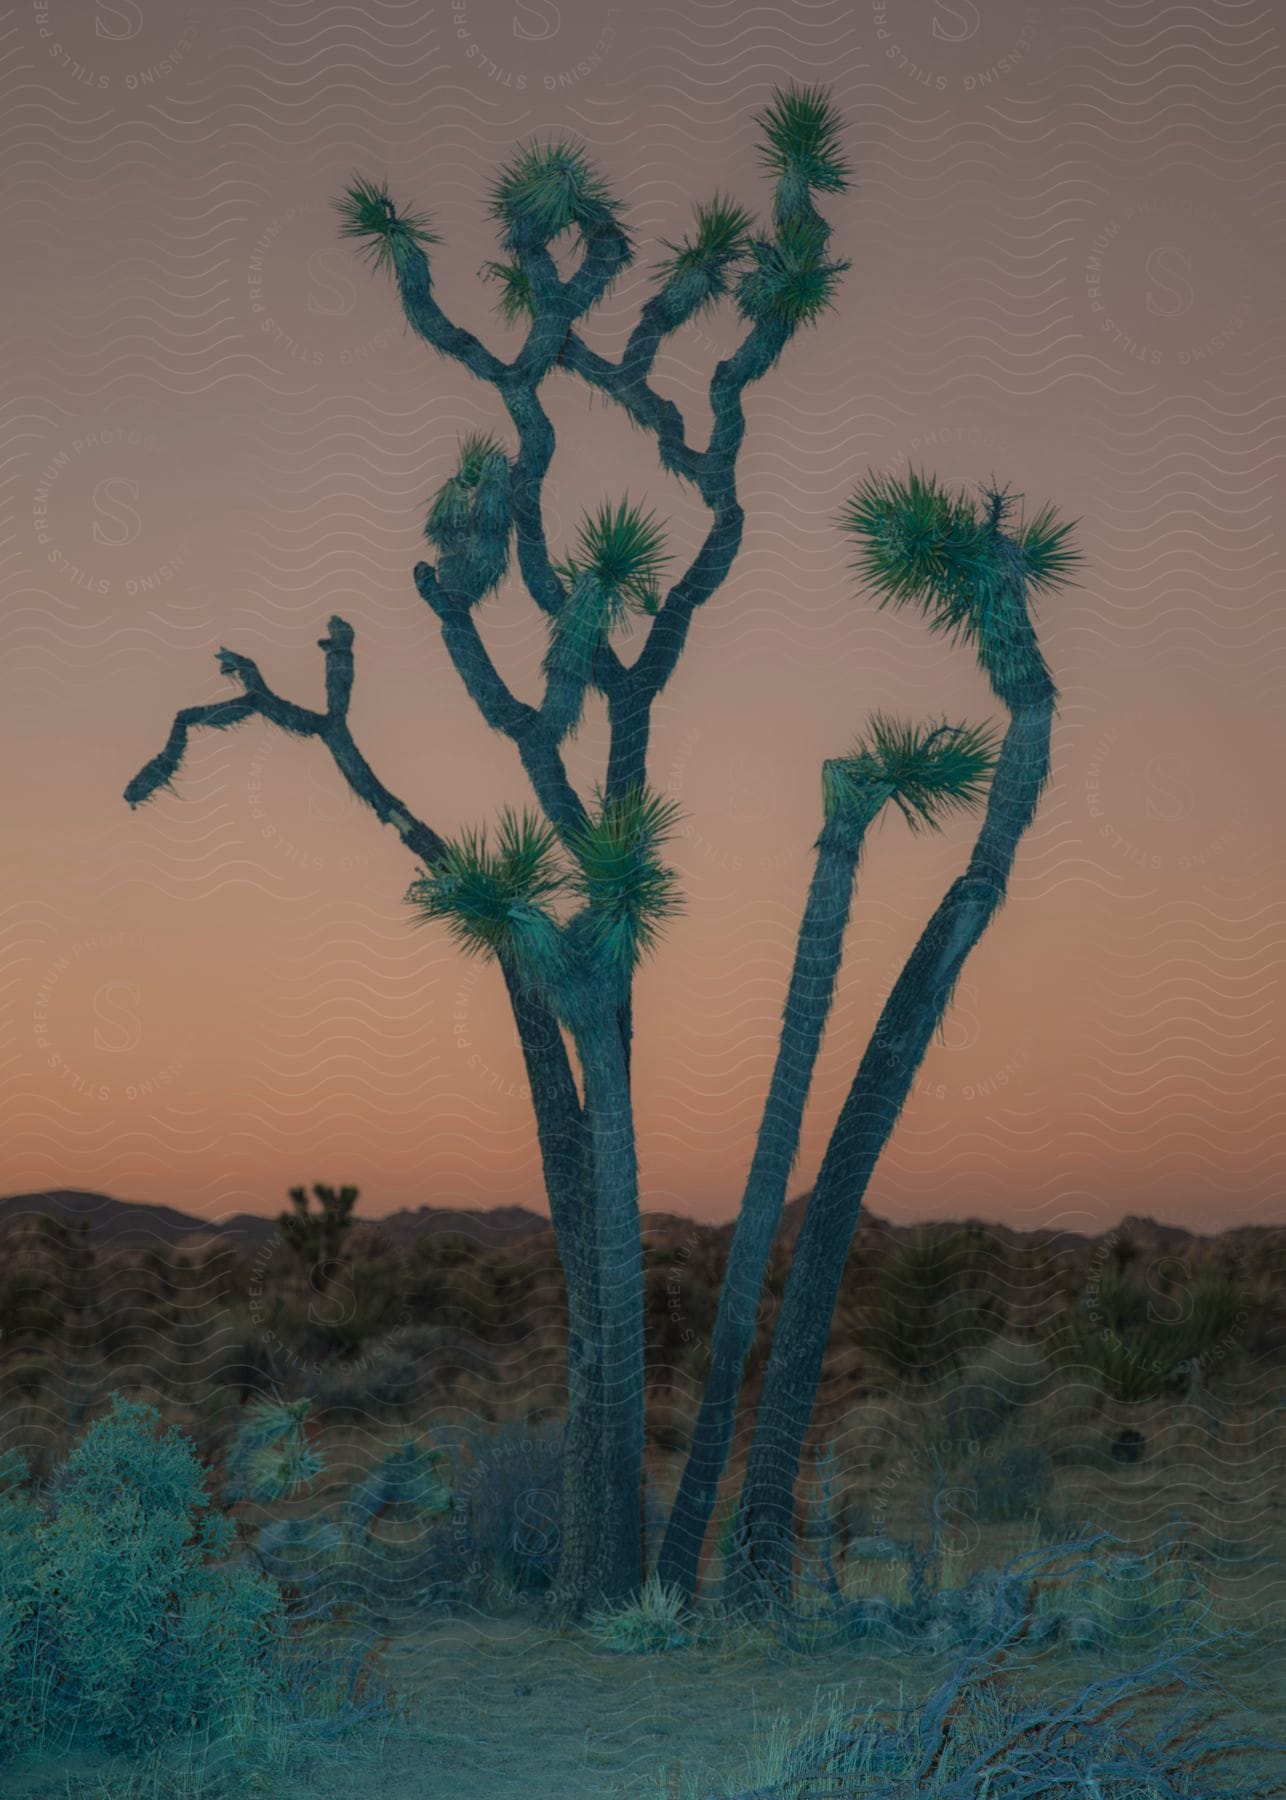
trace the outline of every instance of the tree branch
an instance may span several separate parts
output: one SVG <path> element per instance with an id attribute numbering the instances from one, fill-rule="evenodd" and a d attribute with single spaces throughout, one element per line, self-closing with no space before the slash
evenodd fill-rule
<path id="1" fill-rule="evenodd" d="M 499 387 L 509 372 L 509 366 L 487 349 L 472 333 L 456 325 L 445 315 L 432 295 L 432 284 L 427 256 L 418 246 L 404 253 L 396 267 L 397 282 L 404 312 L 413 330 L 440 353 L 459 362 L 477 377 Z"/>
<path id="2" fill-rule="evenodd" d="M 556 741 L 538 711 L 515 697 L 496 669 L 467 608 L 454 601 L 439 582 L 432 566 L 420 561 L 413 571 L 417 589 L 441 623 L 443 642 L 464 685 L 488 725 L 512 740 L 543 809 L 561 833 L 581 827 L 586 817 L 584 805 L 569 781 Z"/>
<path id="3" fill-rule="evenodd" d="M 191 727 L 204 725 L 222 730 L 257 715 L 295 736 L 321 738 L 354 793 L 385 823 L 394 827 L 413 854 L 428 862 L 437 861 L 446 844 L 429 826 L 417 819 L 402 800 L 378 780 L 354 742 L 346 722 L 353 681 L 353 630 L 346 620 L 334 615 L 329 622 L 329 634 L 318 643 L 326 654 L 327 713 L 316 712 L 284 699 L 268 687 L 255 661 L 222 647 L 217 656 L 222 672 L 239 680 L 247 692 L 241 697 L 182 709 L 176 716 L 164 749 L 141 769 L 125 788 L 124 798 L 133 809 L 147 801 L 159 788 L 170 785 L 182 766 Z"/>

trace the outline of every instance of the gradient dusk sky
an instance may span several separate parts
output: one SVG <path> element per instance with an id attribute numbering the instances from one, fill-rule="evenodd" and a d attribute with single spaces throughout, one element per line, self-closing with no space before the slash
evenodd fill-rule
<path id="1" fill-rule="evenodd" d="M 583 0 L 22 0 L 3 19 L 7 233 L 3 410 L 5 842 L 1 1190 L 81 1187 L 215 1215 L 277 1211 L 295 1182 L 355 1182 L 371 1215 L 417 1205 L 543 1204 L 533 1120 L 501 983 L 402 903 L 416 868 L 398 839 L 348 796 L 324 751 L 258 724 L 197 735 L 175 789 L 132 814 L 121 790 L 163 743 L 177 709 L 236 691 L 215 666 L 220 644 L 254 658 L 280 694 L 317 706 L 328 614 L 356 628 L 355 737 L 380 776 L 443 835 L 531 797 L 511 747 L 477 719 L 411 581 L 426 499 L 450 471 L 460 434 L 506 424 L 495 396 L 406 332 L 392 287 L 340 242 L 329 203 L 356 169 L 433 215 L 438 297 L 507 357 L 517 348 L 477 270 L 494 251 L 486 179 L 517 142 L 555 130 L 580 134 L 627 203 L 642 252 L 590 333 L 614 353 L 648 290 L 650 264 L 716 189 L 766 208 L 752 119 L 777 81 L 828 82 L 846 114 L 857 185 L 828 209 L 848 271 L 835 307 L 751 393 L 741 478 L 746 546 L 657 708 L 651 780 L 685 812 L 673 852 L 687 906 L 637 985 L 636 1092 L 645 1208 L 727 1219 L 740 1201 L 820 815 L 820 764 L 845 750 L 871 710 L 1000 720 L 971 659 L 861 592 L 835 514 L 867 471 L 924 466 L 957 483 L 995 476 L 1081 520 L 1083 585 L 1041 603 L 1037 623 L 1061 692 L 1052 785 L 1020 854 L 1010 900 L 976 953 L 868 1196 L 872 1211 L 904 1222 L 962 1215 L 1099 1230 L 1134 1212 L 1199 1229 L 1279 1220 L 1286 1159 L 1281 793 L 1286 665 L 1281 508 L 1286 462 L 1284 15 L 1267 0 L 1184 6 L 1157 0 L 814 0 L 594 6 Z M 977 827 L 914 840 L 895 814 L 869 844 L 795 1186 L 807 1186 L 882 1001 Z M 627 492 L 667 518 L 676 562 L 696 546 L 707 515 L 624 419 L 565 376 L 545 389 L 560 446 L 547 496 L 551 542 L 564 549 L 583 506 Z M 729 309 L 675 339 L 657 377 L 702 435 L 708 374 L 737 331 Z M 514 579 L 479 614 L 500 668 L 531 698 L 546 626 Z M 570 759 L 586 793 L 600 771 L 606 733 L 594 710 Z"/>

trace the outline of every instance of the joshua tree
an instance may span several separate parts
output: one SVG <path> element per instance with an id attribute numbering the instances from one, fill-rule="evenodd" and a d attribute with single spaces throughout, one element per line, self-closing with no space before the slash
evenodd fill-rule
<path id="1" fill-rule="evenodd" d="M 312 1189 L 320 1210 L 312 1212 L 305 1187 L 300 1186 L 288 1190 L 293 1209 L 278 1216 L 278 1231 L 283 1240 L 294 1253 L 319 1290 L 330 1280 L 341 1258 L 344 1242 L 352 1226 L 352 1215 L 360 1190 L 349 1185 L 339 1190 L 317 1182 Z"/>
<path id="2" fill-rule="evenodd" d="M 617 362 L 591 349 L 576 329 L 636 256 L 617 201 L 578 145 L 562 140 L 522 147 L 494 181 L 490 200 L 503 251 L 482 273 L 499 285 L 501 317 L 525 336 L 507 363 L 443 314 L 434 297 L 427 248 L 438 241 L 424 215 L 397 209 L 385 188 L 359 177 L 338 204 L 345 232 L 394 280 L 411 329 L 497 391 L 518 446 L 486 432 L 464 440 L 455 472 L 437 489 L 424 528 L 437 560 L 415 565 L 415 588 L 436 618 L 453 665 L 486 723 L 512 741 L 538 804 L 447 842 L 374 775 L 347 724 L 354 672 L 353 627 L 334 616 L 324 639 L 327 709 L 313 712 L 276 695 L 249 658 L 221 649 L 220 666 L 243 691 L 178 713 L 165 746 L 125 789 L 135 807 L 175 778 L 193 726 L 230 727 L 254 716 L 324 743 L 353 792 L 398 833 L 421 867 L 406 896 L 422 920 L 443 921 L 465 950 L 494 960 L 506 984 L 527 1069 L 549 1202 L 568 1288 L 569 1322 L 562 1596 L 579 1607 L 627 1596 L 640 1587 L 644 1420 L 642 1259 L 630 1068 L 633 974 L 679 900 L 661 852 L 676 815 L 646 782 L 652 707 L 677 666 L 696 612 L 722 585 L 740 548 L 744 521 L 736 485 L 745 389 L 771 371 L 797 332 L 825 313 L 846 263 L 829 257 L 830 229 L 813 200 L 848 188 L 838 114 L 822 90 L 787 87 L 759 117 L 762 165 L 775 182 L 769 223 L 719 195 L 696 208 L 694 229 L 658 263 L 656 284 Z M 824 767 L 825 819 L 790 992 L 783 1041 L 717 1337 L 715 1376 L 689 1540 L 692 1573 L 727 1447 L 750 1323 L 798 1142 L 800 1121 L 834 983 L 865 829 L 891 800 L 915 826 L 979 800 L 996 759 L 987 731 L 944 722 L 922 728 L 875 716 L 852 753 Z M 547 545 L 541 497 L 556 445 L 539 389 L 554 374 L 572 375 L 616 402 L 654 440 L 662 468 L 694 486 L 711 512 L 704 542 L 664 592 L 665 542 L 657 519 L 623 497 L 585 516 L 575 542 L 557 559 Z M 909 487 L 872 487 L 865 503 L 889 540 L 887 554 L 925 577 L 1010 559 L 1024 570 L 1054 569 L 1063 531 L 1045 516 L 1011 535 L 1002 530 L 1013 504 L 1000 494 L 969 537 L 970 506 L 915 478 Z M 682 412 L 651 384 L 663 343 L 697 314 L 727 298 L 746 329 L 710 378 L 711 434 L 704 450 L 689 444 Z M 519 699 L 496 670 L 476 622 L 477 607 L 506 580 L 514 547 L 522 583 L 550 626 L 539 704 Z M 569 781 L 563 752 L 592 692 L 604 697 L 610 738 L 602 784 L 588 801 Z M 640 651 L 627 663 L 612 640 L 632 616 L 647 620 Z M 564 277 L 552 251 L 572 233 L 576 248 Z M 1018 605 L 1003 583 L 987 617 Z"/>

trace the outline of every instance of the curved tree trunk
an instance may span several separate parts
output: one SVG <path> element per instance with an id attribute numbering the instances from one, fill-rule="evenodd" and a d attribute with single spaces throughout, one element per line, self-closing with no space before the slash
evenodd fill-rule
<path id="1" fill-rule="evenodd" d="M 701 1552 L 732 1442 L 738 1396 L 746 1357 L 754 1343 L 759 1297 L 798 1150 L 802 1120 L 841 961 L 858 863 L 872 811 L 862 815 L 840 810 L 827 820 L 817 844 L 817 859 L 800 928 L 774 1070 L 724 1276 L 711 1348 L 711 1365 L 692 1442 L 661 1549 L 657 1574 L 691 1599 L 696 1589 Z"/>
<path id="2" fill-rule="evenodd" d="M 1056 693 L 1039 653 L 1021 592 L 1015 592 L 1007 679 L 992 673 L 992 683 L 1012 714 L 989 794 L 986 816 L 966 872 L 948 891 L 904 967 L 887 1002 L 837 1121 L 798 1239 L 770 1356 L 737 1518 L 741 1600 L 756 1605 L 768 1588 L 778 1595 L 790 1593 L 794 1543 L 794 1489 L 846 1260 L 870 1176 L 891 1134 L 965 961 L 1003 901 L 1018 845 L 1034 814 L 1048 774 L 1050 733 Z"/>

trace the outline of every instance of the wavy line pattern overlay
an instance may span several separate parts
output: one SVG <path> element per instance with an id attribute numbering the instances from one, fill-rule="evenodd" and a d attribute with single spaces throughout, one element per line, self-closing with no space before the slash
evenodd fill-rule
<path id="1" fill-rule="evenodd" d="M 847 112 L 859 184 L 833 211 L 848 273 L 836 307 L 753 394 L 742 479 L 749 529 L 736 572 L 703 617 L 659 715 L 653 779 L 682 803 L 685 915 L 640 983 L 638 1093 L 648 1207 L 714 1218 L 735 1206 L 762 1097 L 819 808 L 818 773 L 876 706 L 985 715 L 987 696 L 963 658 L 855 588 L 834 512 L 869 468 L 924 466 L 961 483 L 995 474 L 1081 518 L 1085 584 L 1046 606 L 1040 624 L 1062 692 L 1052 787 L 1021 855 L 1011 906 L 981 948 L 870 1196 L 875 1210 L 908 1219 L 958 1213 L 1095 1228 L 1132 1209 L 1201 1229 L 1271 1218 L 1286 1157 L 1281 1018 L 1282 472 L 1283 47 L 1268 3 L 795 1 L 787 6 L 522 4 L 45 0 L 9 12 L 0 39 L 10 260 L 2 431 L 5 728 L 13 809 L 3 906 L 3 1150 L 9 1188 L 90 1187 L 215 1215 L 272 1209 L 293 1180 L 358 1178 L 380 1206 L 538 1204 L 534 1128 L 499 983 L 408 922 L 406 853 L 347 797 L 320 749 L 259 727 L 198 738 L 176 791 L 132 816 L 120 789 L 160 744 L 177 707 L 221 694 L 220 643 L 257 658 L 280 691 L 316 703 L 319 627 L 337 610 L 357 628 L 356 734 L 372 764 L 444 833 L 526 795 L 516 763 L 473 715 L 410 583 L 423 506 L 465 430 L 498 424 L 490 394 L 408 337 L 390 292 L 338 241 L 329 200 L 358 168 L 433 213 L 443 303 L 511 350 L 476 270 L 491 250 L 485 180 L 516 140 L 557 128 L 581 133 L 623 194 L 643 243 L 681 234 L 693 199 L 720 188 L 762 203 L 751 116 L 778 79 L 829 82 Z M 883 995 L 968 841 L 968 823 L 927 845 L 889 823 L 869 851 L 803 1153 L 808 1179 Z M 548 499 L 555 544 L 605 489 L 647 496 L 686 551 L 703 525 L 699 504 L 652 464 L 644 440 L 566 379 L 551 392 L 560 448 Z M 519 685 L 535 678 L 544 627 L 512 581 L 484 614 L 497 659 Z M 684 331 L 664 365 L 664 387 L 700 421 L 707 375 L 733 329 L 724 317 Z M 645 254 L 606 305 L 596 336 L 615 345 L 648 289 Z M 590 782 L 605 739 L 591 717 L 574 756 Z"/>

